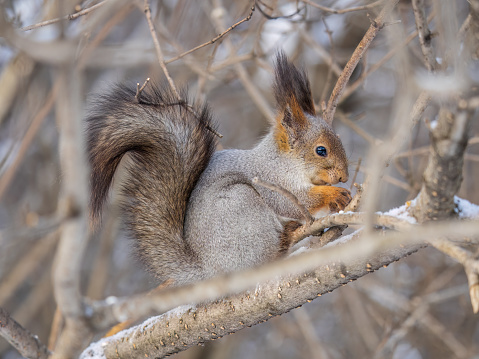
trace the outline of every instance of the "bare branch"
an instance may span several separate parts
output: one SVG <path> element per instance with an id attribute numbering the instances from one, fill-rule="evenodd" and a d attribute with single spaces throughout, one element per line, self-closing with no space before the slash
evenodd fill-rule
<path id="1" fill-rule="evenodd" d="M 151 11 L 149 5 L 149 0 L 144 0 L 144 10 L 145 14 L 153 41 L 157 55 L 160 66 L 173 92 L 179 101 L 181 98 L 172 79 L 166 67 L 163 54 L 159 42 L 153 22 L 151 16 Z"/>
<path id="2" fill-rule="evenodd" d="M 137 90 L 135 96 L 135 98 L 138 102 L 142 92 L 145 88 L 149 82 L 150 80 L 150 78 L 147 78 L 141 87 L 139 83 L 137 83 Z"/>
<path id="3" fill-rule="evenodd" d="M 412 0 L 412 6 L 413 6 L 416 23 L 416 27 L 418 32 L 421 48 L 424 58 L 424 62 L 428 70 L 432 72 L 437 69 L 438 65 L 431 46 L 432 34 L 429 29 L 427 20 L 426 20 L 424 0 Z"/>
<path id="4" fill-rule="evenodd" d="M 76 354 L 84 345 L 89 336 L 82 320 L 85 313 L 80 292 L 81 266 L 84 252 L 87 242 L 88 218 L 87 220 L 88 206 L 87 163 L 83 149 L 83 136 L 79 98 L 79 75 L 72 67 L 65 66 L 59 72 L 59 81 L 62 89 L 59 93 L 56 115 L 60 124 L 60 143 L 61 163 L 64 177 L 63 195 L 59 202 L 58 209 L 59 213 L 68 213 L 72 216 L 62 225 L 60 242 L 56 253 L 54 275 L 54 290 L 59 309 L 65 317 L 66 327 L 60 337 L 53 358 L 71 357 Z"/>
<path id="5" fill-rule="evenodd" d="M 373 21 L 366 33 L 356 48 L 347 64 L 346 65 L 333 90 L 327 105 L 326 111 L 324 111 L 323 116 L 325 121 L 332 124 L 336 108 L 350 78 L 355 68 L 373 40 L 379 32 L 385 25 L 385 20 L 399 0 L 388 0 L 378 16 Z"/>
<path id="6" fill-rule="evenodd" d="M 104 5 L 108 0 L 104 0 L 88 8 L 79 11 L 73 14 L 69 14 L 59 18 L 48 20 L 21 28 L 22 31 L 28 31 L 41 27 L 50 25 L 61 21 L 68 20 L 72 20 L 76 19 L 81 16 L 85 15 L 98 8 Z"/>
<path id="7" fill-rule="evenodd" d="M 88 358 L 93 350 L 103 349 L 108 358 L 115 355 L 141 357 L 150 356 L 161 357 L 184 350 L 193 345 L 218 338 L 246 327 L 259 323 L 286 312 L 375 270 L 421 248 L 407 245 L 403 248 L 397 247 L 389 252 L 385 250 L 375 259 L 368 258 L 361 253 L 356 254 L 353 263 L 349 260 L 337 260 L 335 255 L 328 257 L 327 265 L 301 275 L 292 276 L 288 275 L 281 280 L 264 283 L 255 290 L 204 305 L 183 307 L 150 320 L 131 330 L 121 332 L 86 349 L 82 355 L 82 359 Z M 304 260 L 303 254 L 292 257 L 299 262 Z M 200 293 L 206 293 L 203 288 Z"/>
<path id="8" fill-rule="evenodd" d="M 374 2 L 367 5 L 360 6 L 342 9 L 336 9 L 317 4 L 317 3 L 310 0 L 303 0 L 301 1 L 321 10 L 322 11 L 333 14 L 341 14 L 358 11 L 363 11 L 371 9 L 377 7 L 383 3 L 384 3 L 384 0 L 379 0 Z"/>
<path id="9" fill-rule="evenodd" d="M 33 335 L 13 319 L 9 315 L 1 306 L 0 309 L 0 335 L 6 339 L 14 348 L 18 350 L 21 355 L 30 359 L 47 359 L 51 353 L 49 351 L 46 346 L 39 341 L 38 337 Z"/>
<path id="10" fill-rule="evenodd" d="M 228 33 L 234 29 L 241 24 L 248 21 L 252 18 L 253 13 L 255 10 L 255 4 L 253 4 L 251 8 L 250 12 L 246 17 L 232 25 L 227 29 L 222 32 L 214 38 L 209 41 L 202 44 L 168 60 L 164 62 L 167 64 L 176 61 L 189 54 L 200 49 L 209 45 L 213 44 L 222 38 Z"/>
<path id="11" fill-rule="evenodd" d="M 0 179 L 0 198 L 2 197 L 10 184 L 19 166 L 36 134 L 41 127 L 42 122 L 51 110 L 53 108 L 59 88 L 59 83 L 57 82 L 48 95 L 44 104 L 33 119 L 25 135 L 22 140 L 21 145 L 13 162 L 5 173 L 4 172 Z"/>

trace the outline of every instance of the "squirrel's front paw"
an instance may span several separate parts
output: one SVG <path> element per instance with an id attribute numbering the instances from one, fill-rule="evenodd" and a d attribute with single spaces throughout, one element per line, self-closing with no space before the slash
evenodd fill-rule
<path id="1" fill-rule="evenodd" d="M 309 199 L 308 210 L 314 215 L 318 214 L 323 215 L 327 214 L 325 212 L 337 212 L 343 210 L 349 204 L 352 199 L 351 195 L 349 190 L 340 187 L 330 186 L 316 186 L 311 190 Z"/>
<path id="2" fill-rule="evenodd" d="M 350 191 L 346 189 L 338 187 L 331 187 L 332 191 L 333 190 L 333 188 L 335 193 L 331 196 L 330 197 L 329 208 L 331 212 L 337 212 L 342 210 L 351 202 L 352 198 Z"/>

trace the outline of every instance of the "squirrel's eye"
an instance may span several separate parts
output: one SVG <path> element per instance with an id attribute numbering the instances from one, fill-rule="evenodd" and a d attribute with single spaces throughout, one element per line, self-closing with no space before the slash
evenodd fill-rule
<path id="1" fill-rule="evenodd" d="M 323 146 L 317 146 L 316 149 L 316 154 L 322 157 L 326 157 L 327 155 L 327 151 L 325 147 Z"/>

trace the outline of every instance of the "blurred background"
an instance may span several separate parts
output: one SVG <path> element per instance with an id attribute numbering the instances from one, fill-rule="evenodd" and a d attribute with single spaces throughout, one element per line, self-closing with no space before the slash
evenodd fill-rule
<path id="1" fill-rule="evenodd" d="M 101 1 L 43 0 L 0 0 L 6 18 L 0 20 L 16 31 L 0 41 L 0 303 L 16 320 L 46 343 L 54 343 L 50 333 L 56 309 L 52 285 L 52 269 L 59 235 L 58 208 L 62 179 L 60 164 L 56 85 L 59 65 L 68 56 L 79 72 L 77 87 L 80 98 L 82 118 L 88 113 L 88 104 L 116 82 L 143 83 L 147 77 L 157 81 L 164 81 L 141 2 L 112 0 L 83 16 L 28 30 L 21 28 L 89 8 Z M 252 18 L 239 25 L 221 39 L 179 59 L 175 57 L 210 40 L 250 14 L 252 2 L 227 0 L 196 1 L 190 0 L 150 1 L 155 25 L 165 59 L 171 76 L 179 88 L 187 87 L 191 101 L 209 101 L 221 135 L 220 148 L 251 148 L 268 130 L 268 117 L 274 116 L 274 100 L 271 89 L 273 56 L 278 49 L 283 49 L 294 63 L 305 68 L 310 78 L 318 115 L 321 102 L 327 100 L 340 72 L 382 6 L 383 1 L 341 0 L 284 1 L 258 0 Z M 427 248 L 403 260 L 335 291 L 280 317 L 179 354 L 176 358 L 409 358 L 479 358 L 479 322 L 470 305 L 467 281 L 461 266 L 434 249 Z M 399 2 L 389 24 L 382 30 L 355 71 L 337 112 L 334 125 L 343 142 L 350 161 L 351 180 L 344 186 L 350 189 L 353 181 L 362 183 L 368 172 L 368 154 L 378 144 L 389 139 L 397 123 L 392 114 L 404 94 L 415 100 L 421 88 L 435 86 L 427 80 L 410 1 Z M 86 296 L 95 299 L 139 293 L 159 285 L 135 258 L 128 238 L 123 234 L 115 203 L 117 198 L 113 191 L 102 228 L 91 235 L 83 262 L 82 291 Z M 385 171 L 377 210 L 385 211 L 401 205 L 415 197 L 421 187 L 422 173 L 428 157 L 428 124 L 437 114 L 437 105 L 433 102 Z M 462 27 L 470 11 L 467 0 L 425 0 L 439 64 L 453 57 L 441 31 L 453 28 L 457 49 L 469 59 L 463 69 L 467 82 L 456 84 L 466 91 L 476 91 L 479 80 L 476 40 Z M 479 203 L 477 126 L 474 122 L 465 162 L 463 184 L 458 196 Z M 0 357 L 12 359 L 20 355 L 0 337 Z M 436 89 L 439 97 L 448 91 L 449 82 Z"/>

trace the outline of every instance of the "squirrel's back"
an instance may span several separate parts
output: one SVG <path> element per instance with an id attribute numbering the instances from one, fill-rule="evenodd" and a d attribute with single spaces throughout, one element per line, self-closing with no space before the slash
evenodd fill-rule
<path id="1" fill-rule="evenodd" d="M 88 150 L 91 167 L 91 199 L 92 219 L 98 223 L 102 206 L 105 201 L 116 169 L 124 154 L 128 153 L 131 157 L 127 163 L 128 177 L 122 184 L 123 201 L 122 208 L 127 227 L 135 239 L 139 255 L 155 275 L 162 278 L 168 278 L 171 273 L 183 274 L 188 277 L 197 275 L 201 276 L 194 254 L 183 239 L 183 226 L 188 200 L 201 174 L 206 167 L 216 147 L 211 118 L 207 107 L 192 108 L 185 102 L 179 102 L 168 89 L 162 89 L 152 84 L 148 85 L 137 97 L 135 89 L 124 86 L 117 86 L 108 94 L 100 97 L 87 121 L 87 136 Z M 195 278 L 183 278 L 184 283 Z"/>

